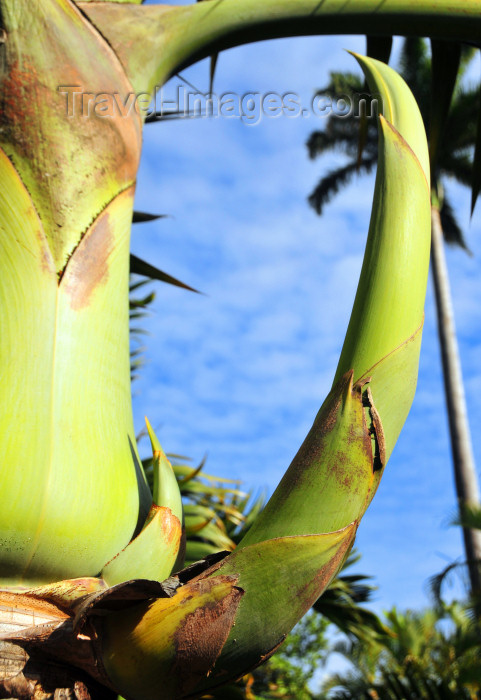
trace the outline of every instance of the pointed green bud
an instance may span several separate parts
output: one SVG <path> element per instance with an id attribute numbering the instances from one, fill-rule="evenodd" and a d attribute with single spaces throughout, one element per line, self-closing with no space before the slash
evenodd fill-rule
<path id="1" fill-rule="evenodd" d="M 142 531 L 131 541 L 127 547 L 103 567 L 100 575 L 106 582 L 110 586 L 134 579 L 147 579 L 161 582 L 170 575 L 177 560 L 182 541 L 182 525 L 178 517 L 172 513 L 170 508 L 153 505 L 149 514 L 148 522 Z"/>
<path id="2" fill-rule="evenodd" d="M 129 545 L 104 566 L 101 573 L 102 578 L 111 586 L 133 579 L 139 578 L 162 581 L 170 575 L 174 568 L 179 568 L 182 564 L 184 553 L 183 512 L 181 495 L 175 474 L 149 421 L 145 419 L 152 447 L 154 476 L 153 502 L 142 531 L 131 541 Z"/>
<path id="3" fill-rule="evenodd" d="M 182 500 L 177 480 L 171 464 L 164 452 L 156 435 L 149 421 L 145 418 L 146 424 L 152 447 L 154 476 L 153 483 L 153 501 L 155 505 L 168 507 L 177 518 L 182 522 Z"/>

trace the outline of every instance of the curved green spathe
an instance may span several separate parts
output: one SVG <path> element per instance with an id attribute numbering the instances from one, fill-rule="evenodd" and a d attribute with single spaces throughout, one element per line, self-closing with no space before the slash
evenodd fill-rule
<path id="1" fill-rule="evenodd" d="M 273 537 L 327 532 L 340 529 L 355 521 L 359 522 L 374 494 L 387 461 L 411 406 L 416 385 L 429 257 L 430 223 L 429 175 L 426 138 L 419 111 L 406 84 L 393 70 L 375 60 L 358 57 L 359 62 L 367 74 L 372 92 L 381 95 L 384 109 L 395 121 L 395 126 L 380 116 L 379 158 L 371 220 L 363 265 L 353 310 L 332 390 L 321 408 L 307 437 L 266 507 L 240 544 L 244 546 Z M 417 153 L 395 128 L 398 124 L 412 141 Z"/>
<path id="2" fill-rule="evenodd" d="M 172 598 L 147 602 L 133 610 L 110 614 L 106 621 L 107 644 L 103 661 L 119 692 L 131 692 L 135 681 L 135 696 L 142 700 L 193 697 L 248 672 L 272 654 L 299 618 L 307 611 L 337 572 L 349 550 L 361 520 L 377 488 L 386 463 L 408 411 L 416 382 L 429 255 L 430 207 L 425 137 L 420 117 L 407 86 L 394 72 L 370 59 L 359 59 L 368 74 L 372 90 L 382 94 L 384 106 L 395 124 L 380 116 L 379 159 L 372 215 L 362 272 L 351 318 L 334 385 L 315 420 L 314 425 L 269 502 L 234 552 L 180 587 Z M 197 644 L 205 631 L 202 622 L 211 623 L 213 614 L 219 617 L 219 633 L 212 633 L 212 655 L 204 657 Z M 180 609 L 186 596 L 198 623 L 185 643 L 187 620 Z M 200 594 L 195 586 L 219 585 Z M 125 669 L 126 653 L 132 664 Z M 396 129 L 398 124 L 411 143 Z M 222 604 L 216 594 L 223 589 Z"/>
<path id="3" fill-rule="evenodd" d="M 371 92 L 381 96 L 385 114 L 379 132 L 379 159 L 371 220 L 363 265 L 351 317 L 334 381 L 338 380 L 346 371 L 354 369 L 354 382 L 371 377 L 370 389 L 383 426 L 388 460 L 411 405 L 416 385 L 430 250 L 430 174 L 427 142 L 422 118 L 410 90 L 394 70 L 374 59 L 357 58 L 366 75 Z"/>

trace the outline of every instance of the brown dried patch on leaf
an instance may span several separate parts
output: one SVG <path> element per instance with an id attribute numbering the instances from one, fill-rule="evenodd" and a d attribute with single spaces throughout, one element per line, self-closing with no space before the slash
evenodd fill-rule
<path id="1" fill-rule="evenodd" d="M 386 456 L 386 445 L 384 432 L 380 415 L 375 406 L 371 390 L 368 385 L 370 378 L 359 381 L 355 386 L 362 392 L 362 401 L 365 408 L 365 419 L 367 414 L 368 421 L 366 420 L 367 429 L 366 434 L 367 439 L 372 441 L 371 448 L 373 456 L 373 472 L 377 472 L 381 470 L 385 467 L 387 461 Z"/>
<path id="2" fill-rule="evenodd" d="M 93 219 L 115 194 L 134 182 L 140 154 L 141 140 L 141 118 L 134 108 L 124 115 L 120 109 L 132 93 L 132 87 L 112 49 L 71 2 L 32 3 L 28 0 L 16 0 L 6 18 L 9 39 L 4 45 L 2 90 L 0 96 L 0 143 L 13 162 L 30 194 L 44 226 L 57 271 L 63 269 L 66 260 Z M 95 104 L 98 95 L 106 99 L 117 94 L 119 106 L 112 114 L 105 114 L 105 103 Z"/>
<path id="3" fill-rule="evenodd" d="M 161 507 L 162 530 L 166 540 L 170 544 L 176 541 L 179 545 L 182 534 L 182 526 L 176 515 L 172 513 L 171 509 L 167 507 Z"/>
<path id="4" fill-rule="evenodd" d="M 340 379 L 331 392 L 332 400 L 327 402 L 326 411 L 323 415 L 322 428 L 319 432 L 320 437 L 324 436 L 331 432 L 335 426 L 340 408 L 344 397 L 353 392 L 352 382 L 353 380 L 354 370 L 348 370 Z"/>
<path id="5" fill-rule="evenodd" d="M 207 595 L 222 582 L 232 584 L 232 589 L 225 597 L 196 609 L 185 618 L 182 624 L 177 630 L 174 637 L 174 643 L 176 651 L 176 658 L 172 671 L 179 679 L 179 694 L 183 696 L 194 691 L 198 684 L 209 675 L 221 651 L 234 624 L 237 609 L 244 592 L 241 588 L 234 585 L 236 578 L 231 576 L 220 576 L 215 578 L 197 581 L 191 585 L 192 595 L 196 596 Z"/>
<path id="6" fill-rule="evenodd" d="M 276 508 L 280 508 L 284 502 L 291 498 L 291 494 L 299 488 L 306 480 L 312 480 L 308 470 L 309 465 L 322 463 L 324 450 L 330 435 L 336 426 L 343 401 L 351 393 L 356 400 L 357 396 L 352 387 L 353 371 L 351 370 L 339 379 L 338 383 L 334 386 L 317 415 L 312 427 L 281 482 L 286 487 L 280 490 L 279 486 L 276 492 L 278 496 Z M 332 460 L 328 470 L 342 474 L 337 478 L 344 479 L 346 488 L 349 488 L 352 480 L 352 473 L 345 461 L 344 453 L 340 453 L 336 460 Z M 355 439 L 355 435 L 345 436 L 348 442 Z"/>
<path id="7" fill-rule="evenodd" d="M 109 271 L 109 258 L 114 248 L 115 240 L 110 224 L 108 212 L 106 211 L 98 219 L 83 239 L 69 261 L 66 269 L 62 278 L 63 287 L 70 298 L 70 305 L 75 311 L 89 305 L 91 295 L 98 286 L 107 283 Z"/>
<path id="8" fill-rule="evenodd" d="M 77 310 L 87 307 L 92 303 L 92 298 L 96 290 L 108 284 L 113 285 L 109 278 L 112 272 L 114 283 L 119 274 L 127 274 L 128 258 L 128 229 L 125 225 L 125 216 L 130 215 L 134 192 L 134 187 L 129 187 L 112 199 L 95 220 L 86 232 L 71 255 L 66 265 L 59 276 L 59 286 L 67 298 L 71 308 Z M 119 268 L 119 264 L 125 267 Z"/>
<path id="9" fill-rule="evenodd" d="M 383 469 L 386 464 L 386 455 L 385 438 L 381 418 L 375 406 L 370 388 L 371 387 L 367 387 L 366 393 L 369 405 L 369 409 L 372 425 L 370 429 L 375 441 L 376 448 L 374 454 L 374 462 L 373 467 L 374 471 L 381 469 Z"/>
<path id="10" fill-rule="evenodd" d="M 365 464 L 372 462 L 372 448 L 368 427 L 362 417 L 362 424 L 353 420 L 350 424 L 346 424 L 342 441 L 333 452 L 331 434 L 336 432 L 346 406 L 362 405 L 362 393 L 359 387 L 352 384 L 353 369 L 343 375 L 331 391 L 317 416 L 309 433 L 294 459 L 284 479 L 291 484 L 284 492 L 284 499 L 288 499 L 298 484 L 315 483 L 316 479 L 312 472 L 313 466 L 324 471 L 326 479 L 332 479 L 351 495 L 365 488 L 361 476 L 364 472 Z M 353 461 L 351 451 L 352 447 L 358 451 L 358 459 Z M 347 522 L 337 525 L 336 529 L 343 526 L 353 519 L 348 517 Z M 330 453 L 329 459 L 325 458 L 326 450 Z M 356 412 L 350 408 L 353 418 Z M 362 460 L 360 454 L 362 450 Z"/>
<path id="11" fill-rule="evenodd" d="M 362 436 L 363 452 L 367 463 L 369 461 L 374 471 L 374 455 L 371 437 L 371 429 L 366 418 L 365 410 L 362 414 Z M 365 388 L 370 380 L 368 377 L 368 379 L 362 380 L 353 385 L 351 389 L 351 393 L 360 406 L 364 406 L 367 393 L 371 396 L 369 387 Z M 347 440 L 348 443 L 353 443 L 359 440 L 359 433 L 354 431 L 354 426 L 353 426 Z M 368 404 L 371 405 L 372 401 Z"/>

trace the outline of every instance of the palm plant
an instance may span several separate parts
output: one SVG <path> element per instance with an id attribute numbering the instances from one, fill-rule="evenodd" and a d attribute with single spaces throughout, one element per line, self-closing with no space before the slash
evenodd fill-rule
<path id="1" fill-rule="evenodd" d="M 390 634 L 376 641 L 357 640 L 337 645 L 336 651 L 343 654 L 354 664 L 354 668 L 345 673 L 335 674 L 324 683 L 323 696 L 338 700 L 348 700 L 352 698 L 378 698 L 384 700 L 403 700 L 407 698 L 431 699 L 450 698 L 477 700 L 480 689 L 479 678 L 479 667 L 481 648 L 478 636 L 473 633 L 469 618 L 459 605 L 454 604 L 442 609 L 428 609 L 419 613 L 408 611 L 402 613 L 394 608 L 386 614 L 386 624 Z"/>
<path id="2" fill-rule="evenodd" d="M 328 650 L 328 640 L 326 634 L 328 623 L 317 615 L 310 613 L 303 618 L 288 636 L 281 650 L 276 654 L 264 665 L 255 670 L 252 675 L 250 690 L 252 694 L 252 700 L 315 700 L 315 695 L 308 685 L 315 673 L 327 658 Z"/>
<path id="3" fill-rule="evenodd" d="M 353 574 L 345 571 L 359 561 L 360 555 L 353 550 L 346 559 L 340 572 L 333 580 L 322 596 L 313 604 L 313 609 L 333 624 L 350 639 L 355 639 L 376 641 L 379 637 L 383 638 L 386 633 L 386 629 L 376 614 L 362 606 L 370 600 L 375 586 L 368 582 L 371 577 L 361 574 Z"/>
<path id="4" fill-rule="evenodd" d="M 454 574 L 461 574 L 464 583 L 464 573 L 470 570 L 470 565 L 481 566 L 481 561 L 458 560 L 452 562 L 448 565 L 440 572 L 430 578 L 429 584 L 429 588 L 436 605 L 442 608 L 445 604 L 442 593 L 444 587 L 450 580 Z M 481 507 L 465 506 L 451 524 L 463 527 L 481 533 Z M 470 611 L 473 622 L 478 628 L 476 632 L 479 636 L 479 624 L 481 620 L 481 597 L 478 592 L 472 593 L 469 591 L 468 600 L 466 604 L 468 610 Z"/>
<path id="5" fill-rule="evenodd" d="M 418 37 L 411 37 L 404 40 L 399 63 L 400 71 L 416 97 L 430 139 L 432 196 L 432 266 L 447 409 L 449 423 L 456 491 L 460 507 L 479 503 L 479 490 L 476 476 L 452 306 L 448 274 L 442 241 L 466 248 L 464 237 L 456 218 L 444 184 L 449 177 L 470 188 L 473 178 L 473 154 L 477 136 L 478 89 L 464 87 L 461 81 L 473 54 L 473 49 L 457 45 L 433 43 L 433 61 L 429 55 L 426 41 Z M 331 115 L 324 130 L 313 132 L 307 143 L 310 157 L 315 158 L 331 150 L 340 150 L 349 157 L 349 162 L 324 176 L 308 198 L 310 203 L 319 215 L 331 198 L 356 175 L 369 172 L 377 161 L 377 144 L 374 119 L 363 118 L 360 132 L 352 128 L 352 119 L 340 119 Z M 357 75 L 336 73 L 331 75 L 331 83 L 322 90 L 323 94 L 352 96 L 356 114 L 360 111 L 360 100 L 365 98 L 365 84 Z M 475 529 L 463 528 L 466 556 L 470 563 L 471 591 L 481 591 L 481 575 L 477 561 L 481 560 L 481 536 Z M 382 48 L 389 53 L 390 41 Z"/>
<path id="6" fill-rule="evenodd" d="M 355 0 L 348 9 L 344 0 L 318 4 L 317 0 L 225 0 L 178 7 L 102 2 L 0 0 L 1 31 L 0 196 L 0 298 L 5 318 L 0 339 L 2 405 L 0 547 L 2 656 L 1 693 L 22 698 L 65 694 L 77 697 L 192 698 L 245 673 L 270 655 L 325 588 L 345 560 L 408 412 L 415 391 L 429 253 L 429 159 L 422 124 L 414 99 L 401 79 L 383 63 L 360 58 L 372 90 L 383 93 L 385 110 L 381 120 L 378 177 L 364 266 L 333 386 L 301 448 L 271 499 L 233 552 L 214 556 L 176 573 L 183 540 L 181 498 L 175 474 L 152 429 L 153 488 L 151 493 L 138 457 L 131 419 L 128 320 L 129 236 L 143 116 L 137 94 L 151 92 L 178 69 L 221 49 L 259 38 L 334 31 L 406 31 L 448 37 L 462 35 L 476 42 L 481 34 L 481 21 L 477 1 L 420 0 L 414 7 L 406 0 Z"/>

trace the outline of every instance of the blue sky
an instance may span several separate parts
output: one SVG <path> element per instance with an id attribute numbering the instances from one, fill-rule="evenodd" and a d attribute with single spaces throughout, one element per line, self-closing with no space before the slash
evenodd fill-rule
<path id="1" fill-rule="evenodd" d="M 367 233 L 374 179 L 363 177 L 338 195 L 319 219 L 305 201 L 320 175 L 344 160 L 339 155 L 309 162 L 305 145 L 309 133 L 323 123 L 321 118 L 312 116 L 264 118 L 254 126 L 232 117 L 178 121 L 147 126 L 136 201 L 139 210 L 170 214 L 172 218 L 133 227 L 132 251 L 204 292 L 203 296 L 157 284 L 157 298 L 148 324 L 147 363 L 133 388 L 136 429 L 141 430 L 144 414 L 156 426 L 165 451 L 189 455 L 196 463 L 208 452 L 206 472 L 242 480 L 246 489 L 272 491 L 304 438 L 331 385 L 355 293 Z M 460 532 L 448 525 L 455 503 L 432 293 L 429 281 L 418 391 L 412 410 L 376 496 L 361 525 L 356 543 L 363 556 L 357 569 L 374 576 L 379 587 L 373 607 L 419 607 L 426 604 L 425 579 L 462 554 Z M 329 69 L 357 71 L 357 63 L 342 49 L 364 52 L 363 37 L 324 37 L 273 41 L 230 50 L 220 56 L 214 92 L 298 93 L 307 106 L 315 90 L 327 83 Z M 447 252 L 476 461 L 481 466 L 481 403 L 481 371 L 479 363 L 481 344 L 481 227 L 479 210 L 469 223 L 469 194 L 454 185 L 449 188 L 473 256 L 456 249 Z M 181 74 L 202 90 L 208 90 L 208 64 L 204 62 Z"/>

